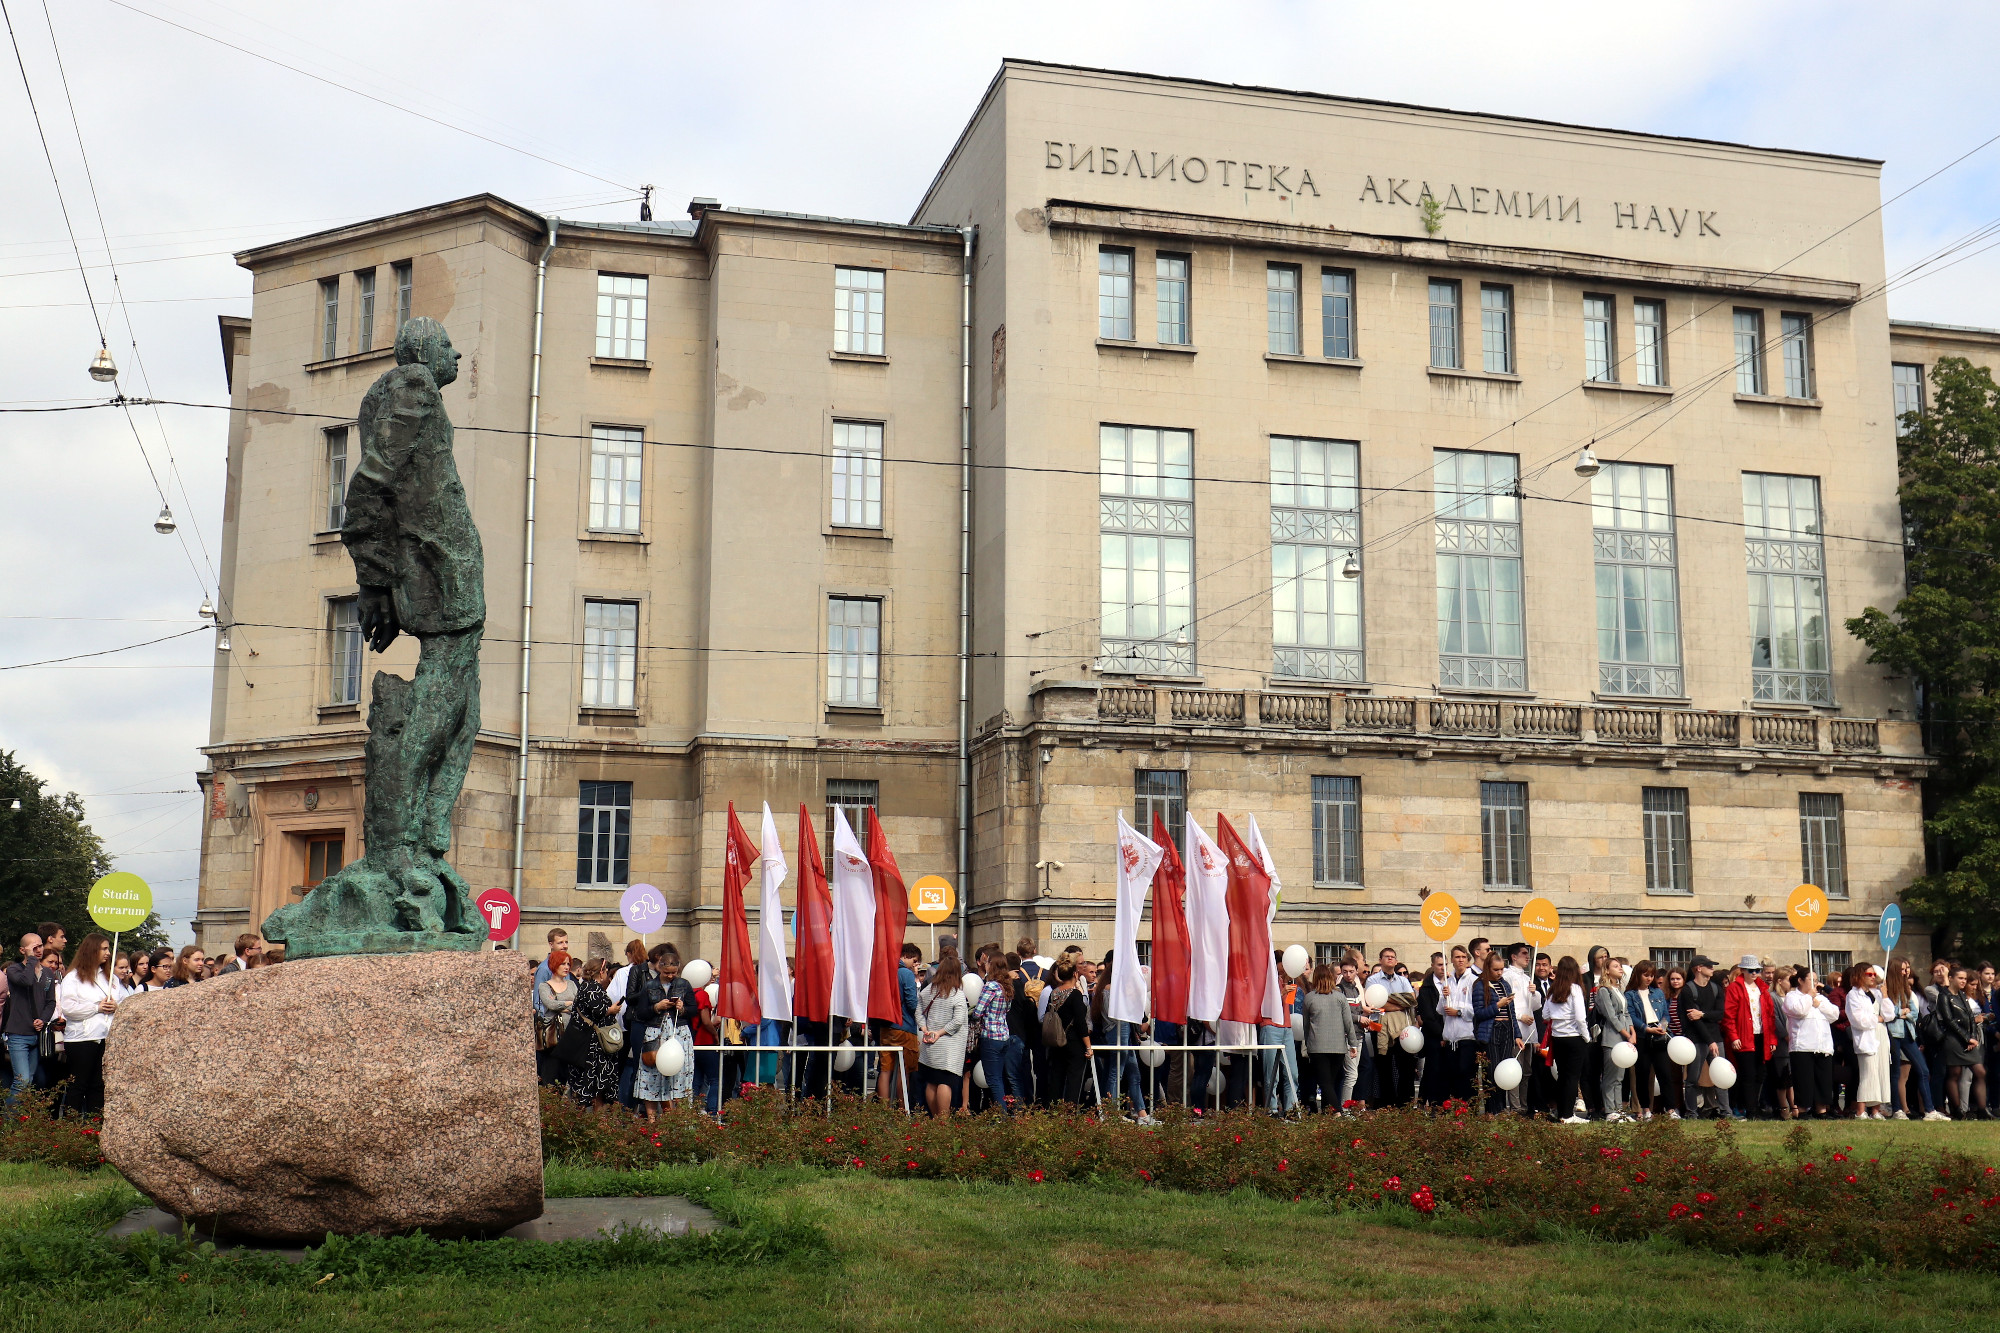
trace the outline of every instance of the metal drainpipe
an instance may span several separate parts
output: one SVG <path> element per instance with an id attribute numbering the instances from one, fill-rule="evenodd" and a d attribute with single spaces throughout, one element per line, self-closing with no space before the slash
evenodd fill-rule
<path id="1" fill-rule="evenodd" d="M 959 693 L 958 704 L 958 826 L 956 874 L 959 897 L 959 933 L 961 950 L 969 948 L 969 902 L 971 897 L 969 839 L 972 814 L 969 739 L 969 672 L 971 652 L 970 534 L 972 403 L 971 391 L 972 263 L 977 227 L 960 227 L 962 240 L 961 401 L 961 451 L 960 492 L 961 508 Z"/>
<path id="2" fill-rule="evenodd" d="M 559 219 L 551 217 L 548 222 L 548 242 L 537 264 L 526 463 L 523 584 L 519 724 L 513 845 L 512 892 L 517 904 L 522 902 L 529 742 L 535 518 L 539 421 L 546 273 L 549 258 L 556 244 Z M 520 920 L 518 916 L 512 943 L 518 947 Z"/>

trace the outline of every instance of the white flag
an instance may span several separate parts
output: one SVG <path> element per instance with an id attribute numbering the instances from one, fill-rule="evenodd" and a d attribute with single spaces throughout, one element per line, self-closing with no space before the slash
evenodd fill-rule
<path id="1" fill-rule="evenodd" d="M 840 806 L 834 807 L 833 872 L 831 891 L 833 905 L 832 936 L 834 965 L 830 1013 L 856 1022 L 866 1020 L 876 911 L 871 867 Z"/>
<path id="2" fill-rule="evenodd" d="M 1189 1019 L 1211 1023 L 1219 1019 L 1227 981 L 1228 962 L 1227 861 L 1220 847 L 1199 828 L 1191 813 L 1185 820 L 1184 861 L 1187 883 L 1186 903 L 1190 937 Z"/>
<path id="3" fill-rule="evenodd" d="M 1266 924 L 1273 924 L 1282 892 L 1282 883 L 1253 813 L 1248 819 L 1248 847 L 1259 859 L 1262 869 L 1270 881 L 1270 904 Z M 1265 1022 L 1273 1026 L 1285 1026 L 1289 1021 L 1284 1008 L 1282 987 L 1279 976 L 1276 955 L 1274 951 L 1269 955 L 1267 981 L 1261 1012 Z"/>
<path id="4" fill-rule="evenodd" d="M 1115 1020 L 1135 1023 L 1144 1022 L 1149 997 L 1147 978 L 1140 966 L 1136 944 L 1139 921 L 1153 875 L 1165 853 L 1163 848 L 1131 827 L 1121 813 L 1117 817 L 1116 903 L 1112 987 L 1106 1002 L 1106 1015 Z"/>
<path id="5" fill-rule="evenodd" d="M 758 986 L 760 1010 L 764 1020 L 791 1021 L 792 985 L 786 961 L 784 916 L 780 889 L 789 873 L 770 806 L 765 802 L 763 808 L 760 867 L 761 889 L 758 962 Z"/>

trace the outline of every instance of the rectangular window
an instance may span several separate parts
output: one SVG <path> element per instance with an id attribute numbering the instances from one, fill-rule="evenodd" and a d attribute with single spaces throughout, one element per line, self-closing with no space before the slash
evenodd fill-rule
<path id="1" fill-rule="evenodd" d="M 638 608 L 637 603 L 593 600 L 585 602 L 585 638 L 583 652 L 583 707 L 629 709 L 635 707 Z"/>
<path id="2" fill-rule="evenodd" d="M 1185 255 L 1161 253 L 1156 256 L 1156 305 L 1158 342 L 1163 345 L 1186 345 L 1191 341 L 1189 311 L 1190 258 Z"/>
<path id="3" fill-rule="evenodd" d="M 329 603 L 330 659 L 328 703 L 339 705 L 358 704 L 363 666 L 363 643 L 358 613 L 358 597 L 331 599 Z"/>
<path id="4" fill-rule="evenodd" d="M 1763 313 L 1757 310 L 1736 309 L 1733 313 L 1733 333 L 1736 364 L 1736 393 L 1762 396 L 1765 392 L 1763 341 Z"/>
<path id="5" fill-rule="evenodd" d="M 1690 849 L 1686 790 L 1679 788 L 1649 788 L 1642 789 L 1642 812 L 1647 892 L 1657 894 L 1667 893 L 1682 894 L 1691 892 Z"/>
<path id="6" fill-rule="evenodd" d="M 1145 836 L 1152 837 L 1154 816 L 1158 815 L 1165 825 L 1169 836 L 1178 851 L 1183 842 L 1186 807 L 1186 773 L 1178 770 L 1136 770 L 1134 777 L 1135 802 L 1134 811 L 1134 827 Z"/>
<path id="7" fill-rule="evenodd" d="M 1192 431 L 1105 425 L 1100 427 L 1100 547 L 1101 603 L 1099 671 L 1192 675 L 1195 662 L 1192 607 Z"/>
<path id="8" fill-rule="evenodd" d="M 357 285 L 356 340 L 357 352 L 367 352 L 373 349 L 375 313 L 376 273 L 374 269 L 358 271 L 355 276 Z"/>
<path id="9" fill-rule="evenodd" d="M 1481 285 L 1481 329 L 1483 369 L 1488 374 L 1514 374 L 1512 308 L 1512 289 L 1505 286 Z"/>
<path id="10" fill-rule="evenodd" d="M 308 890 L 315 888 L 329 876 L 338 872 L 344 864 L 344 834 L 335 833 L 309 837 L 306 842 L 307 864 L 303 887 Z"/>
<path id="11" fill-rule="evenodd" d="M 1907 433 L 1913 423 L 1910 418 L 1924 410 L 1924 368 L 1921 364 L 1893 363 L 1892 368 L 1896 432 L 1899 437 Z"/>
<path id="12" fill-rule="evenodd" d="M 879 810 L 879 784 L 877 780 L 828 779 L 826 786 L 827 809 L 823 853 L 826 860 L 826 874 L 832 874 L 834 839 L 833 810 L 839 809 L 865 850 L 867 837 L 866 814 L 871 809 Z"/>
<path id="13" fill-rule="evenodd" d="M 1362 881 L 1360 818 L 1360 780 L 1350 777 L 1314 776 L 1311 781 L 1314 883 L 1319 884 L 1359 885 Z"/>
<path id="14" fill-rule="evenodd" d="M 1654 946 L 1649 949 L 1649 956 L 1662 978 L 1669 969 L 1679 969 L 1685 977 L 1691 979 L 1692 960 L 1695 956 L 1695 949 L 1686 947 L 1662 947 Z"/>
<path id="15" fill-rule="evenodd" d="M 837 526 L 877 529 L 882 528 L 883 427 L 881 423 L 836 421 L 833 425 L 832 525 Z"/>
<path id="16" fill-rule="evenodd" d="M 1811 317 L 1803 314 L 1788 313 L 1781 315 L 1782 360 L 1784 372 L 1785 397 L 1809 400 L 1815 396 L 1811 341 Z"/>
<path id="17" fill-rule="evenodd" d="M 1134 289 L 1133 252 L 1128 249 L 1105 247 L 1099 250 L 1099 337 L 1107 339 L 1127 341 L 1134 339 Z"/>
<path id="18" fill-rule="evenodd" d="M 1428 285 L 1429 301 L 1430 363 L 1433 368 L 1462 369 L 1462 352 L 1460 306 L 1461 289 L 1458 281 L 1431 279 Z"/>
<path id="19" fill-rule="evenodd" d="M 1592 479 L 1593 528 L 1600 693 L 1678 698 L 1684 694 L 1680 659 L 1677 595 L 1677 549 L 1670 468 L 1653 465 L 1606 463 Z"/>
<path id="20" fill-rule="evenodd" d="M 596 887 L 616 887 L 628 884 L 631 834 L 632 783 L 625 781 L 584 781 L 579 783 L 579 809 L 577 855 L 577 885 Z"/>
<path id="21" fill-rule="evenodd" d="M 396 291 L 396 330 L 399 334 L 402 327 L 412 316 L 413 294 L 413 264 L 408 260 L 391 265 Z"/>
<path id="22" fill-rule="evenodd" d="M 1490 889 L 1521 889 L 1529 885 L 1529 861 L 1526 784 L 1511 782 L 1481 782 L 1480 787 L 1483 885 Z"/>
<path id="23" fill-rule="evenodd" d="M 643 431 L 631 428 L 592 426 L 589 525 L 591 531 L 638 533 L 641 529 L 642 472 L 644 448 Z"/>
<path id="24" fill-rule="evenodd" d="M 831 597 L 828 603 L 827 673 L 827 704 L 836 706 L 875 707 L 879 702 L 880 644 L 880 600 L 869 598 Z"/>
<path id="25" fill-rule="evenodd" d="M 1352 270 L 1324 269 L 1322 273 L 1322 354 L 1329 359 L 1355 359 L 1355 276 Z"/>
<path id="26" fill-rule="evenodd" d="M 1823 548 L 1817 478 L 1746 472 L 1742 475 L 1752 643 L 1753 701 L 1832 705 Z"/>
<path id="27" fill-rule="evenodd" d="M 1634 320 L 1634 361 L 1636 382 L 1643 386 L 1664 387 L 1667 383 L 1665 302 L 1660 300 L 1635 300 L 1633 304 Z"/>
<path id="28" fill-rule="evenodd" d="M 344 526 L 345 512 L 345 494 L 349 472 L 348 448 L 349 427 L 335 427 L 324 431 L 327 487 L 323 531 L 331 532 L 340 530 Z"/>
<path id="29" fill-rule="evenodd" d="M 836 267 L 835 350 L 852 354 L 883 355 L 885 344 L 885 270 Z"/>
<path id="30" fill-rule="evenodd" d="M 1298 265 L 1268 264 L 1267 269 L 1267 351 L 1279 355 L 1300 355 L 1302 343 L 1300 317 L 1301 276 Z"/>
<path id="31" fill-rule="evenodd" d="M 1800 797 L 1800 817 L 1803 879 L 1822 888 L 1831 899 L 1845 899 L 1848 895 L 1845 873 L 1844 840 L 1842 821 L 1842 797 L 1836 794 L 1802 793 Z"/>
<path id="32" fill-rule="evenodd" d="M 1355 557 L 1359 542 L 1358 444 L 1351 442 L 1273 436 L 1271 440 L 1271 518 L 1273 609 L 1273 673 L 1285 677 L 1354 682 L 1364 680 L 1360 579 L 1343 576 L 1345 562 Z"/>
<path id="33" fill-rule="evenodd" d="M 1615 299 L 1607 296 L 1586 295 L 1583 299 L 1586 370 L 1586 380 L 1590 382 L 1611 383 L 1617 381 L 1617 361 L 1615 347 Z"/>
<path id="34" fill-rule="evenodd" d="M 1437 449 L 1434 453 L 1434 491 L 1440 685 L 1450 688 L 1521 690 L 1527 689 L 1522 584 L 1522 542 L 1517 455 Z"/>
<path id="35" fill-rule="evenodd" d="M 1820 977 L 1822 986 L 1830 979 L 1844 973 L 1853 963 L 1852 951 L 1847 950 L 1809 950 L 1809 966 Z"/>
<path id="36" fill-rule="evenodd" d="M 646 358 L 646 336 L 648 280 L 645 276 L 599 273 L 595 337 L 595 356 L 610 359 L 642 360 Z"/>
<path id="37" fill-rule="evenodd" d="M 320 360 L 332 360 L 339 355 L 339 278 L 322 279 L 320 286 L 322 313 L 321 348 Z"/>

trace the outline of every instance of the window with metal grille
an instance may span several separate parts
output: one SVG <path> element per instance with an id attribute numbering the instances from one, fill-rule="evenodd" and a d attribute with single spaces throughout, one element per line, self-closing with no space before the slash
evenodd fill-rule
<path id="1" fill-rule="evenodd" d="M 1807 399 L 1814 397 L 1814 383 L 1810 315 L 1787 313 L 1781 315 L 1781 337 L 1785 387 L 1785 395 L 1790 398 Z"/>
<path id="2" fill-rule="evenodd" d="M 1273 671 L 1278 676 L 1349 682 L 1364 680 L 1360 579 L 1343 577 L 1344 562 L 1353 557 L 1359 545 L 1358 445 L 1353 442 L 1274 436 L 1271 440 L 1271 540 L 1273 591 Z"/>
<path id="3" fill-rule="evenodd" d="M 1822 986 L 1829 979 L 1844 973 L 1853 965 L 1853 953 L 1849 950 L 1816 950 L 1809 950 L 1809 966 L 1821 979 Z"/>
<path id="4" fill-rule="evenodd" d="M 836 267 L 835 350 L 852 354 L 883 355 L 885 347 L 885 270 Z"/>
<path id="5" fill-rule="evenodd" d="M 1183 844 L 1186 803 L 1186 773 L 1178 770 L 1136 770 L 1134 776 L 1134 828 L 1148 837 L 1152 836 L 1154 815 L 1158 815 L 1164 823 L 1177 851 Z"/>
<path id="6" fill-rule="evenodd" d="M 1529 883 L 1529 867 L 1527 789 L 1526 784 L 1510 782 L 1480 782 L 1483 885 L 1488 888 L 1501 889 L 1526 888 Z"/>
<path id="7" fill-rule="evenodd" d="M 1434 492 L 1440 685 L 1452 688 L 1523 690 L 1527 689 L 1522 586 L 1522 542 L 1517 455 L 1437 449 L 1434 453 Z"/>
<path id="8" fill-rule="evenodd" d="M 1428 282 L 1429 304 L 1430 364 L 1433 368 L 1462 369 L 1461 315 L 1460 311 L 1461 289 L 1459 281 L 1432 279 Z"/>
<path id="9" fill-rule="evenodd" d="M 1100 427 L 1100 671 L 1192 675 L 1195 661 L 1192 606 L 1192 431 L 1106 425 Z"/>
<path id="10" fill-rule="evenodd" d="M 1617 362 L 1615 350 L 1615 299 L 1608 296 L 1587 295 L 1583 298 L 1584 310 L 1585 362 L 1586 380 L 1593 382 L 1614 383 L 1617 378 Z"/>
<path id="11" fill-rule="evenodd" d="M 1692 962 L 1696 951 L 1692 948 L 1654 946 L 1649 948 L 1649 956 L 1662 978 L 1669 969 L 1679 969 L 1685 977 L 1691 978 L 1692 970 Z"/>
<path id="12" fill-rule="evenodd" d="M 339 278 L 322 279 L 320 286 L 322 311 L 321 330 L 321 359 L 333 359 L 339 355 Z"/>
<path id="13" fill-rule="evenodd" d="M 1163 345 L 1184 345 L 1190 343 L 1189 288 L 1191 259 L 1186 255 L 1161 253 L 1156 256 L 1156 308 L 1158 341 Z"/>
<path id="14" fill-rule="evenodd" d="M 1600 693 L 1680 698 L 1683 693 L 1677 599 L 1677 553 L 1670 468 L 1654 465 L 1606 463 L 1592 479 L 1593 526 Z"/>
<path id="15" fill-rule="evenodd" d="M 1301 351 L 1300 310 L 1301 281 L 1299 265 L 1269 264 L 1267 268 L 1267 351 L 1280 355 L 1299 355 Z"/>
<path id="16" fill-rule="evenodd" d="M 1322 269 L 1321 295 L 1322 299 L 1322 355 L 1328 358 L 1355 359 L 1355 274 L 1350 269 Z"/>
<path id="17" fill-rule="evenodd" d="M 823 849 L 826 873 L 831 877 L 835 842 L 833 811 L 839 809 L 865 851 L 867 843 L 866 811 L 879 808 L 879 782 L 875 780 L 845 779 L 828 779 L 826 785 L 827 808 Z"/>
<path id="18" fill-rule="evenodd" d="M 1907 433 L 1913 423 L 1911 417 L 1924 411 L 1924 368 L 1921 364 L 1893 363 L 1892 370 L 1896 430 L 1899 437 Z"/>
<path id="19" fill-rule="evenodd" d="M 644 447 L 643 431 L 632 428 L 592 426 L 589 514 L 589 527 L 592 531 L 638 533 L 641 529 L 642 474 Z"/>
<path id="20" fill-rule="evenodd" d="M 1745 472 L 1743 476 L 1745 531 L 1751 629 L 1753 701 L 1832 705 L 1824 559 L 1817 478 Z"/>
<path id="21" fill-rule="evenodd" d="M 356 327 L 356 351 L 365 352 L 373 349 L 374 343 L 376 272 L 373 268 L 356 272 L 357 298 Z"/>
<path id="22" fill-rule="evenodd" d="M 413 265 L 409 260 L 392 264 L 392 272 L 396 289 L 396 329 L 399 334 L 402 327 L 412 316 L 413 294 Z"/>
<path id="23" fill-rule="evenodd" d="M 350 428 L 342 426 L 328 429 L 324 432 L 327 487 L 323 531 L 339 531 L 344 524 L 345 512 L 345 494 L 349 470 L 348 449 Z"/>
<path id="24" fill-rule="evenodd" d="M 1322 963 L 1338 968 L 1350 950 L 1356 953 L 1366 962 L 1367 954 L 1365 941 L 1354 942 L 1325 941 L 1313 943 L 1315 966 Z"/>
<path id="25" fill-rule="evenodd" d="M 1634 361 L 1636 382 L 1643 386 L 1662 387 L 1667 385 L 1665 301 L 1645 299 L 1633 301 L 1634 325 Z"/>
<path id="26" fill-rule="evenodd" d="M 1667 893 L 1681 894 L 1691 892 L 1690 846 L 1686 789 L 1677 788 L 1648 788 L 1642 789 L 1642 819 L 1647 891 L 1654 894 Z"/>
<path id="27" fill-rule="evenodd" d="M 1360 779 L 1351 777 L 1312 776 L 1311 784 L 1314 883 L 1320 884 L 1359 885 L 1362 881 L 1360 818 Z"/>
<path id="28" fill-rule="evenodd" d="M 877 422 L 835 421 L 833 427 L 832 525 L 837 526 L 878 529 L 882 527 L 883 425 Z"/>
<path id="29" fill-rule="evenodd" d="M 1751 395 L 1763 395 L 1765 391 L 1763 340 L 1763 315 L 1761 311 L 1738 309 L 1733 312 L 1733 335 L 1736 364 L 1736 392 Z"/>
<path id="30" fill-rule="evenodd" d="M 583 707 L 632 709 L 635 703 L 638 604 L 634 602 L 589 600 L 585 604 L 585 635 L 583 651 Z"/>
<path id="31" fill-rule="evenodd" d="M 1842 798 L 1838 794 L 1802 793 L 1800 797 L 1800 817 L 1802 852 L 1802 876 L 1806 882 L 1817 885 L 1831 898 L 1840 899 L 1848 896 L 1845 869 Z"/>
<path id="32" fill-rule="evenodd" d="M 836 706 L 873 707 L 879 703 L 881 601 L 871 598 L 831 597 L 828 602 L 827 674 L 827 703 Z"/>
<path id="33" fill-rule="evenodd" d="M 1489 374 L 1514 374 L 1512 304 L 1512 288 L 1505 286 L 1487 284 L 1481 286 L 1481 333 L 1483 368 Z"/>
<path id="34" fill-rule="evenodd" d="M 1135 941 L 1139 964 L 1143 967 L 1149 967 L 1151 962 L 1151 941 L 1147 939 L 1140 939 Z"/>
<path id="35" fill-rule="evenodd" d="M 1099 252 L 1099 337 L 1127 341 L 1134 339 L 1134 255 L 1130 249 L 1103 246 Z"/>
<path id="36" fill-rule="evenodd" d="M 609 359 L 645 360 L 646 356 L 646 337 L 648 280 L 646 276 L 599 273 L 595 335 L 595 355 Z"/>
<path id="37" fill-rule="evenodd" d="M 577 855 L 577 882 L 578 886 L 611 887 L 627 885 L 629 878 L 632 796 L 632 784 L 628 781 L 584 781 L 579 783 L 579 809 Z"/>
<path id="38" fill-rule="evenodd" d="M 330 599 L 328 604 L 330 641 L 328 702 L 337 705 L 358 704 L 363 666 L 363 643 L 358 614 L 358 597 Z"/>

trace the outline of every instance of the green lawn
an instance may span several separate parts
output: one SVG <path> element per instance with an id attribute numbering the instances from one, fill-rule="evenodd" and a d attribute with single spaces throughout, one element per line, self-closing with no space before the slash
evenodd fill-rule
<path id="1" fill-rule="evenodd" d="M 1806 1121 L 1732 1121 L 1738 1145 L 1750 1156 L 1767 1156 L 1781 1152 L 1784 1138 L 1797 1124 L 1809 1129 L 1816 1143 L 1842 1149 L 1852 1146 L 1860 1157 L 1885 1157 L 1900 1149 L 1952 1149 L 2000 1165 L 2000 1121 L 1921 1122 L 1867 1121 L 1847 1119 L 1828 1122 Z M 1705 1121 L 1692 1126 L 1697 1131 L 1708 1127 Z"/>
<path id="2" fill-rule="evenodd" d="M 80 1303 L 58 1291 L 0 1287 L 0 1326 L 18 1333 L 76 1333 L 77 1329 L 364 1330 L 808 1329 L 1309 1328 L 1566 1331 L 1658 1326 L 1678 1333 L 1962 1330 L 2000 1304 L 2000 1280 L 1956 1275 L 1863 1273 L 1723 1257 L 1666 1244 L 1616 1245 L 1551 1235 L 1536 1245 L 1506 1246 L 1461 1225 L 1343 1214 L 1244 1194 L 1220 1197 L 1080 1186 L 1012 1187 L 833 1176 L 805 1169 L 735 1173 L 709 1168 L 624 1173 L 553 1167 L 552 1194 L 710 1192 L 720 1206 L 767 1219 L 788 1216 L 818 1227 L 826 1247 L 769 1261 L 549 1275 L 501 1283 L 423 1274 L 380 1285 L 269 1286 L 228 1279 L 180 1281 L 173 1265 L 111 1297 Z M 118 1177 L 0 1166 L 0 1229 L 51 1227 L 86 1245 L 87 1217 L 113 1215 L 133 1198 Z"/>

